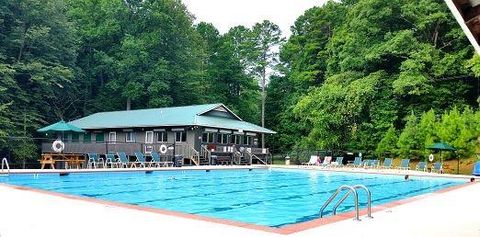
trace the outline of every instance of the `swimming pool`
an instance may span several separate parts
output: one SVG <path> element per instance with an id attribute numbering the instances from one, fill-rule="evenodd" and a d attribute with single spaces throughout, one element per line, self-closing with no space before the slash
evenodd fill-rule
<path id="1" fill-rule="evenodd" d="M 465 180 L 438 178 L 424 178 L 412 177 L 409 181 L 405 181 L 403 176 L 347 173 L 309 170 L 271 169 L 240 170 L 184 171 L 161 171 L 148 174 L 144 172 L 116 172 L 72 173 L 66 177 L 55 174 L 13 174 L 9 176 L 0 177 L 0 182 L 69 194 L 77 195 L 111 201 L 176 211 L 204 216 L 231 220 L 273 227 L 281 227 L 291 224 L 295 224 L 319 218 L 319 210 L 322 205 L 340 185 L 364 184 L 372 191 L 372 206 L 427 193 L 465 183 Z M 344 212 L 353 210 L 352 201 L 346 201 L 338 210 Z M 365 206 L 366 197 L 360 195 L 361 207 Z M 331 208 L 327 208 L 327 215 L 331 215 Z"/>

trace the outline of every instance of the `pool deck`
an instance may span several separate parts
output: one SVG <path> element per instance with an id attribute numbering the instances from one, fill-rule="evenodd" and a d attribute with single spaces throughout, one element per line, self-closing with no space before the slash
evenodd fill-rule
<path id="1" fill-rule="evenodd" d="M 480 224 L 478 199 L 480 195 L 480 180 L 470 184 L 466 181 L 472 176 L 454 176 L 465 180 L 465 185 L 393 203 L 375 207 L 372 220 L 361 215 L 362 221 L 353 221 L 351 214 L 344 214 L 331 218 L 309 222 L 279 231 L 246 224 L 212 219 L 166 211 L 66 195 L 0 184 L 0 201 L 3 205 L 0 210 L 0 237 L 23 236 L 215 236 L 317 236 L 373 236 L 446 237 L 454 236 L 469 237 L 480 237 Z M 389 173 L 402 175 L 409 174 L 412 178 L 423 175 L 431 176 L 430 173 L 411 171 L 383 170 L 371 170 L 348 168 L 332 170 L 342 172 Z M 213 169 L 265 168 L 264 166 L 238 167 L 216 166 L 212 167 L 200 167 L 168 168 L 168 170 Z M 52 172 L 48 170 L 22 170 L 21 173 L 37 173 Z M 290 166 L 295 169 L 322 169 L 318 167 L 304 167 Z M 68 170 L 68 172 L 82 172 L 82 170 Z M 452 175 L 434 175 L 433 176 L 452 177 Z M 12 169 L 12 173 L 21 172 Z M 100 169 L 94 172 L 106 171 Z"/>

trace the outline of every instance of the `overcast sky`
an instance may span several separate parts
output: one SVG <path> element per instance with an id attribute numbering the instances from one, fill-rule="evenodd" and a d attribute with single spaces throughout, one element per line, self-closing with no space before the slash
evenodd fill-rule
<path id="1" fill-rule="evenodd" d="M 290 35 L 290 27 L 295 22 L 296 18 L 304 13 L 304 11 L 314 6 L 320 6 L 327 0 L 182 0 L 189 10 L 196 18 L 196 22 L 203 21 L 211 23 L 222 33 L 227 32 L 232 26 L 242 25 L 249 27 L 266 19 L 271 21 L 280 26 L 283 33 L 286 37 Z"/>

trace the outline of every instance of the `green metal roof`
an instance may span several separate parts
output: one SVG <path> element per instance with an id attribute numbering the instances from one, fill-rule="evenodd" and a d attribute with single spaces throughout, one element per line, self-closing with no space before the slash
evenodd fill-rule
<path id="1" fill-rule="evenodd" d="M 69 122 L 70 124 L 86 130 L 101 129 L 124 128 L 157 127 L 192 126 L 198 126 L 236 130 L 240 130 L 252 132 L 274 134 L 274 131 L 243 121 L 223 104 L 206 104 L 204 105 L 199 105 L 161 108 L 123 111 L 103 112 L 97 113 Z M 206 113 L 216 109 L 222 107 L 231 117 L 222 117 L 209 115 Z"/>

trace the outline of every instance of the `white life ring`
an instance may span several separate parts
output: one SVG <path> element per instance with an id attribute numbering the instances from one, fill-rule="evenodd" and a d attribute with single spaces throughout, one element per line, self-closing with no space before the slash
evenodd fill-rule
<path id="1" fill-rule="evenodd" d="M 164 144 L 163 143 L 160 147 L 160 149 L 159 149 L 161 154 L 166 154 L 168 150 L 167 146 Z"/>
<path id="2" fill-rule="evenodd" d="M 430 162 L 433 162 L 434 158 L 433 154 L 430 154 L 428 159 L 429 159 Z"/>
<path id="3" fill-rule="evenodd" d="M 65 144 L 60 140 L 56 140 L 52 143 L 52 147 L 53 151 L 57 152 L 58 153 L 62 152 L 65 148 Z"/>

